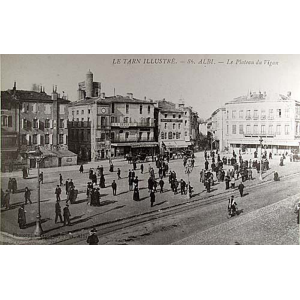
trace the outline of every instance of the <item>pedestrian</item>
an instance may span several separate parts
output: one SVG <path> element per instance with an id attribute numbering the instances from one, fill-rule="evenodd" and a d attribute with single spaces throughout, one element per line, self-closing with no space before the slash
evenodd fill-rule
<path id="1" fill-rule="evenodd" d="M 70 201 L 71 204 L 74 204 L 75 202 L 75 191 L 74 186 L 70 186 L 68 197 L 67 202 Z"/>
<path id="2" fill-rule="evenodd" d="M 8 183 L 8 189 L 10 193 L 11 193 L 13 189 L 12 178 L 9 178 Z"/>
<path id="3" fill-rule="evenodd" d="M 10 207 L 10 191 L 7 189 L 4 195 L 4 200 L 6 209 L 9 209 Z"/>
<path id="4" fill-rule="evenodd" d="M 100 188 L 99 188 L 95 189 L 95 190 L 93 194 L 94 198 L 94 204 L 95 206 L 99 206 L 101 205 L 100 202 L 100 197 L 101 199 L 100 194 Z"/>
<path id="5" fill-rule="evenodd" d="M 181 195 L 185 194 L 186 183 L 185 182 L 182 178 L 180 182 L 181 184 L 180 185 L 181 191 Z"/>
<path id="6" fill-rule="evenodd" d="M 60 181 L 59 185 L 62 186 L 63 184 L 63 178 L 61 174 L 59 174 L 59 183 Z"/>
<path id="7" fill-rule="evenodd" d="M 87 243 L 90 245 L 98 245 L 99 241 L 98 236 L 97 238 L 96 232 L 97 232 L 95 228 L 93 228 L 90 232 L 88 237 L 87 239 Z"/>
<path id="8" fill-rule="evenodd" d="M 137 175 L 133 181 L 134 187 L 137 186 L 138 188 L 138 181 L 139 183 L 138 177 Z"/>
<path id="9" fill-rule="evenodd" d="M 102 164 L 101 167 L 99 169 L 99 176 L 102 177 L 100 176 L 104 175 L 104 168 Z"/>
<path id="10" fill-rule="evenodd" d="M 114 166 L 112 162 L 111 162 L 109 170 L 111 172 L 115 171 L 114 170 Z"/>
<path id="11" fill-rule="evenodd" d="M 152 206 L 153 208 L 153 205 L 155 201 L 155 194 L 154 190 L 151 190 L 150 195 L 151 208 Z"/>
<path id="12" fill-rule="evenodd" d="M 19 209 L 18 212 L 18 221 L 19 227 L 20 229 L 24 229 L 26 225 L 26 215 L 25 206 L 26 205 L 22 204 Z"/>
<path id="13" fill-rule="evenodd" d="M 79 170 L 79 171 L 82 175 L 84 169 L 83 166 L 83 164 L 81 164 Z"/>
<path id="14" fill-rule="evenodd" d="M 205 164 L 205 169 L 207 172 L 209 164 L 209 163 L 206 159 Z"/>
<path id="15" fill-rule="evenodd" d="M 245 187 L 242 182 L 241 182 L 238 187 L 240 194 L 241 197 L 243 197 L 243 192 Z"/>
<path id="16" fill-rule="evenodd" d="M 118 168 L 117 173 L 118 176 L 118 180 L 122 178 L 121 177 L 120 174 L 121 176 L 121 172 L 120 168 Z"/>
<path id="17" fill-rule="evenodd" d="M 141 174 L 143 174 L 144 168 L 143 162 L 142 164 L 141 162 L 140 171 L 141 169 Z"/>
<path id="18" fill-rule="evenodd" d="M 43 185 L 43 171 L 42 173 L 41 171 L 40 175 L 39 179 L 40 177 L 40 181 Z"/>
<path id="19" fill-rule="evenodd" d="M 131 178 L 132 176 L 131 168 L 130 170 L 129 168 L 128 174 L 128 178 Z"/>
<path id="20" fill-rule="evenodd" d="M 274 181 L 280 181 L 280 179 L 277 171 L 274 171 Z"/>
<path id="21" fill-rule="evenodd" d="M 162 178 L 161 178 L 159 182 L 160 188 L 160 193 L 163 193 L 164 182 Z"/>
<path id="22" fill-rule="evenodd" d="M 139 201 L 139 190 L 137 185 L 135 185 L 133 193 L 133 200 L 135 201 Z"/>
<path id="23" fill-rule="evenodd" d="M 149 177 L 148 180 L 148 188 L 149 194 L 153 188 L 153 181 L 152 177 Z"/>
<path id="24" fill-rule="evenodd" d="M 59 202 L 57 199 L 55 206 L 55 222 L 56 224 L 59 217 L 61 223 L 63 223 L 61 212 L 61 207 Z"/>
<path id="25" fill-rule="evenodd" d="M 70 217 L 71 215 L 69 209 L 69 204 L 66 204 L 66 205 L 63 210 L 64 224 L 65 227 L 67 223 L 67 225 L 71 225 L 70 221 Z"/>
<path id="26" fill-rule="evenodd" d="M 235 186 L 235 179 L 236 178 L 232 177 L 231 182 L 231 188 L 233 188 L 234 190 Z"/>
<path id="27" fill-rule="evenodd" d="M 68 195 L 69 189 L 69 179 L 67 179 L 65 183 L 66 193 L 66 195 Z"/>
<path id="28" fill-rule="evenodd" d="M 30 198 L 31 193 L 29 189 L 27 188 L 29 187 L 25 187 L 25 191 L 24 195 L 25 199 L 25 204 L 26 206 L 28 200 L 31 205 L 32 203 L 32 202 Z"/>
<path id="29" fill-rule="evenodd" d="M 12 192 L 13 194 L 17 192 L 17 182 L 15 178 L 12 178 Z"/>
<path id="30" fill-rule="evenodd" d="M 225 177 L 225 182 L 226 190 L 229 189 L 230 178 L 227 174 Z"/>
<path id="31" fill-rule="evenodd" d="M 133 177 L 130 176 L 128 179 L 129 189 L 129 191 L 132 191 L 133 189 L 133 179 L 134 181 Z"/>
<path id="32" fill-rule="evenodd" d="M 60 201 L 62 199 L 60 197 L 61 193 L 61 189 L 59 185 L 58 184 L 55 190 L 56 198 L 57 201 Z"/>
<path id="33" fill-rule="evenodd" d="M 105 188 L 105 180 L 104 173 L 100 178 L 100 188 Z"/>
<path id="34" fill-rule="evenodd" d="M 115 181 L 114 179 L 112 183 L 113 196 L 116 196 L 117 186 L 116 182 Z"/>
<path id="35" fill-rule="evenodd" d="M 27 172 L 27 168 L 25 166 L 22 168 L 23 178 L 24 179 L 26 179 L 28 175 Z"/>

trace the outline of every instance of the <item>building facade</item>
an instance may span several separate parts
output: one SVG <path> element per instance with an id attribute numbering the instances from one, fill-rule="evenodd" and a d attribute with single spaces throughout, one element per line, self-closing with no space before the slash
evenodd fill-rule
<path id="1" fill-rule="evenodd" d="M 209 126 L 209 132 L 211 133 L 212 141 L 212 145 L 211 145 L 213 149 L 217 149 L 221 151 L 224 151 L 225 143 L 225 137 L 224 132 L 225 124 L 226 112 L 225 108 L 219 108 L 212 113 L 211 120 L 211 126 Z"/>
<path id="2" fill-rule="evenodd" d="M 259 140 L 262 136 L 263 141 L 262 146 L 275 154 L 280 154 L 293 151 L 299 149 L 300 137 L 300 102 L 292 99 L 290 91 L 285 95 L 276 94 L 272 95 L 268 95 L 265 93 L 251 93 L 247 96 L 243 96 L 225 104 L 226 115 L 224 125 L 225 139 L 225 143 L 229 149 L 237 150 L 241 149 L 248 152 L 253 152 L 261 147 Z"/>
<path id="3" fill-rule="evenodd" d="M 47 95 L 43 89 L 39 92 L 20 90 L 16 90 L 16 83 L 13 89 L 1 93 L 1 101 L 3 109 L 1 113 L 3 123 L 9 125 L 2 128 L 16 137 L 10 137 L 10 145 L 16 147 L 16 151 L 13 152 L 13 157 L 17 156 L 19 161 L 26 162 L 30 168 L 36 168 L 36 160 L 29 157 L 28 153 L 39 148 L 47 158 L 42 161 L 41 167 L 50 167 L 57 166 L 72 165 L 77 163 L 76 155 L 68 150 L 68 131 L 67 127 L 68 107 L 69 100 L 64 97 L 60 97 L 55 87 L 51 95 Z"/>
<path id="4" fill-rule="evenodd" d="M 79 83 L 79 91 L 86 87 L 85 93 L 79 93 L 79 100 L 69 104 L 69 148 L 79 155 L 79 159 L 95 161 L 128 155 L 144 154 L 151 155 L 156 154 L 158 144 L 155 140 L 155 132 L 154 105 L 153 101 L 143 100 L 134 98 L 132 93 L 128 93 L 125 97 L 120 95 L 107 97 L 105 93 L 101 93 L 101 84 L 93 82 L 93 74 L 89 71 L 86 75 L 86 81 Z M 84 95 L 84 99 L 80 98 Z M 91 83 L 87 84 L 88 80 Z M 91 94 L 91 97 L 86 96 Z"/>

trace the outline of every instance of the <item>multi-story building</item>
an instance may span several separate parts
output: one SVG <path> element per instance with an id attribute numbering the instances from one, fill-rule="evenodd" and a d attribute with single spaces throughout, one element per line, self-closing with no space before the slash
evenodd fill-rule
<path id="1" fill-rule="evenodd" d="M 268 95 L 265 93 L 251 93 L 247 96 L 238 97 L 232 101 L 225 104 L 226 113 L 224 126 L 225 140 L 226 145 L 231 149 L 237 150 L 241 149 L 252 152 L 260 147 L 260 139 L 262 136 L 263 142 L 263 147 L 270 150 L 273 154 L 279 154 L 299 149 L 300 137 L 300 102 L 292 99 L 290 91 L 287 95 Z"/>
<path id="2" fill-rule="evenodd" d="M 51 95 L 47 95 L 43 89 L 39 92 L 20 90 L 16 90 L 16 83 L 13 89 L 1 93 L 1 102 L 3 108 L 1 112 L 2 120 L 3 124 L 8 126 L 4 126 L 3 130 L 9 132 L 11 136 L 9 145 L 14 146 L 14 150 L 11 155 L 19 158 L 19 160 L 27 161 L 27 164 L 32 168 L 36 168 L 36 160 L 29 157 L 28 153 L 39 148 L 47 158 L 42 161 L 41 167 L 46 167 L 72 165 L 77 163 L 77 158 L 75 154 L 69 151 L 67 146 L 68 140 L 67 118 L 68 114 L 68 104 L 70 101 L 58 94 L 56 88 Z"/>
<path id="3" fill-rule="evenodd" d="M 79 83 L 79 100 L 69 104 L 69 148 L 78 154 L 80 160 L 91 160 L 95 161 L 109 158 L 123 156 L 126 154 L 132 154 L 143 153 L 151 155 L 156 153 L 158 144 L 155 140 L 155 134 L 154 105 L 153 101 L 143 100 L 134 98 L 132 93 L 128 93 L 125 97 L 120 95 L 107 97 L 99 88 L 102 84 L 93 82 L 93 74 L 89 71 L 86 76 L 86 81 L 83 83 Z M 84 86 L 85 88 L 85 94 L 81 93 Z M 85 97 L 83 100 L 82 95 Z"/>
<path id="4" fill-rule="evenodd" d="M 225 150 L 224 149 L 224 144 L 225 138 L 224 134 L 225 122 L 226 111 L 225 108 L 219 108 L 212 113 L 211 120 L 211 125 L 209 130 L 211 134 L 212 141 L 212 145 L 213 149 L 217 149 L 221 151 Z"/>
<path id="5" fill-rule="evenodd" d="M 158 138 L 160 149 L 164 149 L 165 146 L 169 151 L 174 151 L 186 149 L 190 146 L 192 146 L 191 139 L 191 128 L 190 109 L 185 107 L 183 103 L 180 103 L 178 109 L 175 104 L 164 99 L 157 101 L 159 111 L 158 134 Z"/>

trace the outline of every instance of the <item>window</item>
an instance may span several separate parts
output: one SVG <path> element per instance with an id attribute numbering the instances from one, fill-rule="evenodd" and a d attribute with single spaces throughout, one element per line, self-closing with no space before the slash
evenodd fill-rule
<path id="1" fill-rule="evenodd" d="M 232 125 L 232 134 L 236 134 L 236 125 Z"/>
<path id="2" fill-rule="evenodd" d="M 277 109 L 277 117 L 280 118 L 281 118 L 281 109 Z"/>
<path id="3" fill-rule="evenodd" d="M 51 114 L 51 105 L 50 104 L 47 104 L 43 107 L 45 107 L 45 114 Z"/>
<path id="4" fill-rule="evenodd" d="M 173 125 L 173 129 L 175 129 L 176 124 L 174 122 Z"/>
<path id="5" fill-rule="evenodd" d="M 100 139 L 103 141 L 105 140 L 105 133 L 103 132 L 102 131 Z"/>
<path id="6" fill-rule="evenodd" d="M 176 118 L 176 116 L 177 115 L 173 114 L 173 118 Z"/>
<path id="7" fill-rule="evenodd" d="M 59 108 L 59 113 L 61 114 L 65 114 L 65 105 L 60 105 Z"/>
<path id="8" fill-rule="evenodd" d="M 176 133 L 174 131 L 173 133 L 173 139 L 177 138 L 176 137 Z"/>
<path id="9" fill-rule="evenodd" d="M 161 139 L 164 139 L 165 136 L 164 132 L 161 132 Z"/>
<path id="10" fill-rule="evenodd" d="M 167 129 L 167 123 L 164 123 L 164 129 Z"/>
<path id="11" fill-rule="evenodd" d="M 7 116 L 3 116 L 2 114 L 1 119 L 2 126 L 7 126 L 8 124 L 8 120 Z"/>
<path id="12" fill-rule="evenodd" d="M 285 118 L 289 118 L 289 108 L 286 108 L 285 111 Z"/>
<path id="13" fill-rule="evenodd" d="M 187 120 L 185 120 L 185 127 L 187 124 Z"/>
<path id="14" fill-rule="evenodd" d="M 63 144 L 64 142 L 64 135 L 63 134 L 59 134 L 59 144 Z"/>
<path id="15" fill-rule="evenodd" d="M 232 119 L 235 119 L 236 117 L 236 110 L 232 110 Z"/>
<path id="16" fill-rule="evenodd" d="M 251 134 L 251 127 L 252 126 L 248 125 L 246 127 L 246 132 L 247 134 Z"/>
<path id="17" fill-rule="evenodd" d="M 33 119 L 33 128 L 37 129 L 38 127 L 38 120 L 37 119 Z"/>
<path id="18" fill-rule="evenodd" d="M 227 125 L 226 132 L 228 135 L 229 133 L 229 125 Z"/>
<path id="19" fill-rule="evenodd" d="M 239 134 L 243 134 L 243 126 L 241 123 L 239 126 Z"/>
<path id="20" fill-rule="evenodd" d="M 88 114 L 92 113 L 91 112 L 91 109 L 88 109 Z M 113 106 L 114 108 L 114 103 Z"/>
<path id="21" fill-rule="evenodd" d="M 81 122 L 84 122 L 84 118 L 81 118 Z M 61 127 L 62 129 L 63 127 Z M 63 126 L 63 125 L 62 125 Z"/>
<path id="22" fill-rule="evenodd" d="M 90 121 L 90 117 L 88 117 L 87 120 L 88 124 Z"/>
<path id="23" fill-rule="evenodd" d="M 246 119 L 250 119 L 251 117 L 251 110 L 247 110 L 246 113 Z"/>
<path id="24" fill-rule="evenodd" d="M 148 114 L 150 114 L 151 110 L 151 108 L 149 104 L 148 106 Z"/>
<path id="25" fill-rule="evenodd" d="M 79 118 L 77 118 L 76 120 L 78 123 L 79 119 Z"/>
<path id="26" fill-rule="evenodd" d="M 165 118 L 167 118 L 167 116 L 169 115 L 165 114 Z"/>
<path id="27" fill-rule="evenodd" d="M 60 128 L 64 128 L 64 119 L 60 119 L 59 126 Z"/>
<path id="28" fill-rule="evenodd" d="M 77 109 L 76 114 L 79 115 L 79 110 L 78 111 Z"/>
<path id="29" fill-rule="evenodd" d="M 179 120 L 181 118 L 181 114 L 179 114 L 178 116 Z"/>
<path id="30" fill-rule="evenodd" d="M 45 119 L 45 128 L 50 128 L 50 120 L 49 119 Z"/>
<path id="31" fill-rule="evenodd" d="M 168 139 L 172 139 L 172 135 L 173 136 L 171 131 L 170 133 L 169 131 L 168 135 Z"/>
<path id="32" fill-rule="evenodd" d="M 84 110 L 81 110 L 81 114 L 84 114 Z"/>
<path id="33" fill-rule="evenodd" d="M 75 113 L 74 109 L 72 112 L 72 116 L 74 117 Z"/>
<path id="34" fill-rule="evenodd" d="M 261 119 L 266 119 L 266 111 L 267 110 L 263 109 L 261 111 Z"/>
<path id="35" fill-rule="evenodd" d="M 229 119 L 229 111 L 227 109 L 226 114 L 226 119 Z"/>
<path id="36" fill-rule="evenodd" d="M 181 125 L 182 124 L 178 123 L 178 129 L 181 129 Z"/>
<path id="37" fill-rule="evenodd" d="M 45 134 L 45 144 L 48 145 L 49 143 L 49 134 Z"/>
<path id="38" fill-rule="evenodd" d="M 129 132 L 125 132 L 125 139 L 128 139 L 129 137 Z"/>
<path id="39" fill-rule="evenodd" d="M 37 103 L 34 103 L 33 106 L 33 113 L 37 113 Z"/>
<path id="40" fill-rule="evenodd" d="M 254 129 L 253 132 L 254 134 L 258 134 L 258 125 L 254 125 Z"/>
<path id="41" fill-rule="evenodd" d="M 23 134 L 22 137 L 22 145 L 26 145 L 27 143 L 26 134 Z"/>
<path id="42" fill-rule="evenodd" d="M 242 119 L 243 117 L 243 110 L 240 110 L 239 113 L 239 118 Z"/>
<path id="43" fill-rule="evenodd" d="M 165 132 L 165 139 L 167 139 L 167 132 Z"/>
<path id="44" fill-rule="evenodd" d="M 254 114 L 253 117 L 254 119 L 258 119 L 258 110 L 254 110 Z"/>
<path id="45" fill-rule="evenodd" d="M 126 104 L 126 114 L 129 114 L 129 104 Z"/>
<path id="46" fill-rule="evenodd" d="M 285 135 L 289 135 L 290 129 L 289 128 L 290 126 L 289 125 L 285 125 Z"/>
<path id="47" fill-rule="evenodd" d="M 185 136 L 187 136 L 187 131 L 185 131 Z"/>
<path id="48" fill-rule="evenodd" d="M 12 127 L 12 116 L 8 116 L 8 127 Z"/>
<path id="49" fill-rule="evenodd" d="M 142 138 L 142 132 L 139 132 L 139 140 L 143 139 Z"/>
<path id="50" fill-rule="evenodd" d="M 123 122 L 126 123 L 128 123 L 129 119 L 128 117 L 124 117 L 124 118 Z"/>
<path id="51" fill-rule="evenodd" d="M 111 132 L 111 141 L 114 141 L 115 139 L 115 132 Z"/>
<path id="52" fill-rule="evenodd" d="M 143 112 L 143 107 L 144 106 L 140 105 L 140 114 L 144 113 Z"/>
<path id="53" fill-rule="evenodd" d="M 268 133 L 271 134 L 273 134 L 273 125 L 269 125 Z"/>
<path id="54" fill-rule="evenodd" d="M 33 144 L 36 145 L 37 143 L 37 134 L 34 134 L 33 137 Z"/>
<path id="55" fill-rule="evenodd" d="M 147 132 L 147 139 L 149 142 L 150 138 L 150 132 Z"/>
<path id="56" fill-rule="evenodd" d="M 261 125 L 261 134 L 266 134 L 266 129 L 265 128 L 266 126 L 265 125 Z"/>
<path id="57" fill-rule="evenodd" d="M 269 119 L 274 119 L 273 109 L 269 109 Z"/>
<path id="58" fill-rule="evenodd" d="M 180 139 L 180 133 L 178 132 L 176 132 L 176 139 Z"/>
<path id="59" fill-rule="evenodd" d="M 276 128 L 276 134 L 279 135 L 281 134 L 281 125 L 277 125 Z"/>

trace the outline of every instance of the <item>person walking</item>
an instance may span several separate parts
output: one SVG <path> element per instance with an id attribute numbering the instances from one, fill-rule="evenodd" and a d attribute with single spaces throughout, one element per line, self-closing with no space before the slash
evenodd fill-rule
<path id="1" fill-rule="evenodd" d="M 58 185 L 62 186 L 63 184 L 63 178 L 61 174 L 59 174 L 59 180 L 60 184 Z"/>
<path id="2" fill-rule="evenodd" d="M 80 174 L 82 174 L 84 169 L 83 168 L 83 164 L 81 164 L 79 170 Z"/>
<path id="3" fill-rule="evenodd" d="M 58 184 L 55 190 L 56 200 L 59 201 L 62 199 L 60 197 L 61 193 L 61 189 L 59 185 Z"/>
<path id="4" fill-rule="evenodd" d="M 61 223 L 63 223 L 61 212 L 61 207 L 59 201 L 60 200 L 57 200 L 55 206 L 55 222 L 56 224 L 59 217 Z"/>
<path id="5" fill-rule="evenodd" d="M 69 189 L 69 179 L 67 179 L 65 183 L 66 195 L 68 195 Z"/>
<path id="6" fill-rule="evenodd" d="M 240 194 L 241 197 L 243 197 L 243 192 L 245 187 L 243 183 L 241 182 L 238 187 Z"/>
<path id="7" fill-rule="evenodd" d="M 100 188 L 105 188 L 105 178 L 103 174 L 102 175 L 100 178 Z"/>
<path id="8" fill-rule="evenodd" d="M 29 189 L 27 188 L 29 187 L 25 187 L 24 198 L 25 196 L 25 206 L 29 200 L 29 203 L 32 204 L 32 202 L 30 198 L 31 193 Z"/>
<path id="9" fill-rule="evenodd" d="M 234 189 L 235 187 L 235 179 L 233 176 L 231 179 L 231 188 Z"/>
<path id="10" fill-rule="evenodd" d="M 10 207 L 10 191 L 7 189 L 4 195 L 4 200 L 6 209 L 9 209 Z"/>
<path id="11" fill-rule="evenodd" d="M 209 163 L 206 159 L 205 164 L 205 169 L 207 172 L 209 164 Z"/>
<path id="12" fill-rule="evenodd" d="M 22 204 L 18 211 L 18 221 L 19 227 L 20 229 L 24 229 L 26 225 L 26 215 L 25 206 L 26 205 Z"/>
<path id="13" fill-rule="evenodd" d="M 131 177 L 128 177 L 129 191 L 132 191 L 133 189 L 133 179 L 134 181 L 133 177 L 129 176 Z"/>
<path id="14" fill-rule="evenodd" d="M 116 196 L 117 186 L 116 182 L 115 181 L 114 179 L 112 183 L 113 196 Z"/>
<path id="15" fill-rule="evenodd" d="M 164 182 L 162 178 L 161 178 L 159 182 L 160 188 L 160 193 L 163 193 Z"/>
<path id="16" fill-rule="evenodd" d="M 90 232 L 88 237 L 87 239 L 87 243 L 90 245 L 98 245 L 99 241 L 98 236 L 97 238 L 96 232 L 97 232 L 95 228 L 93 228 Z"/>
<path id="17" fill-rule="evenodd" d="M 70 217 L 71 215 L 69 209 L 69 204 L 66 204 L 66 205 L 63 210 L 64 224 L 65 227 L 67 223 L 67 225 L 71 225 L 70 221 Z"/>
<path id="18" fill-rule="evenodd" d="M 120 174 L 121 176 L 121 172 L 120 168 L 118 168 L 117 173 L 118 176 L 118 180 L 122 178 L 121 177 Z"/>
<path id="19" fill-rule="evenodd" d="M 150 195 L 151 208 L 152 206 L 153 208 L 153 206 L 155 202 L 155 194 L 154 190 L 151 190 Z"/>
<path id="20" fill-rule="evenodd" d="M 141 174 L 143 174 L 144 168 L 143 162 L 142 164 L 141 162 L 140 171 L 141 169 Z"/>
<path id="21" fill-rule="evenodd" d="M 135 185 L 134 187 L 133 196 L 133 200 L 137 201 L 141 200 L 139 198 L 139 190 L 138 185 Z"/>

